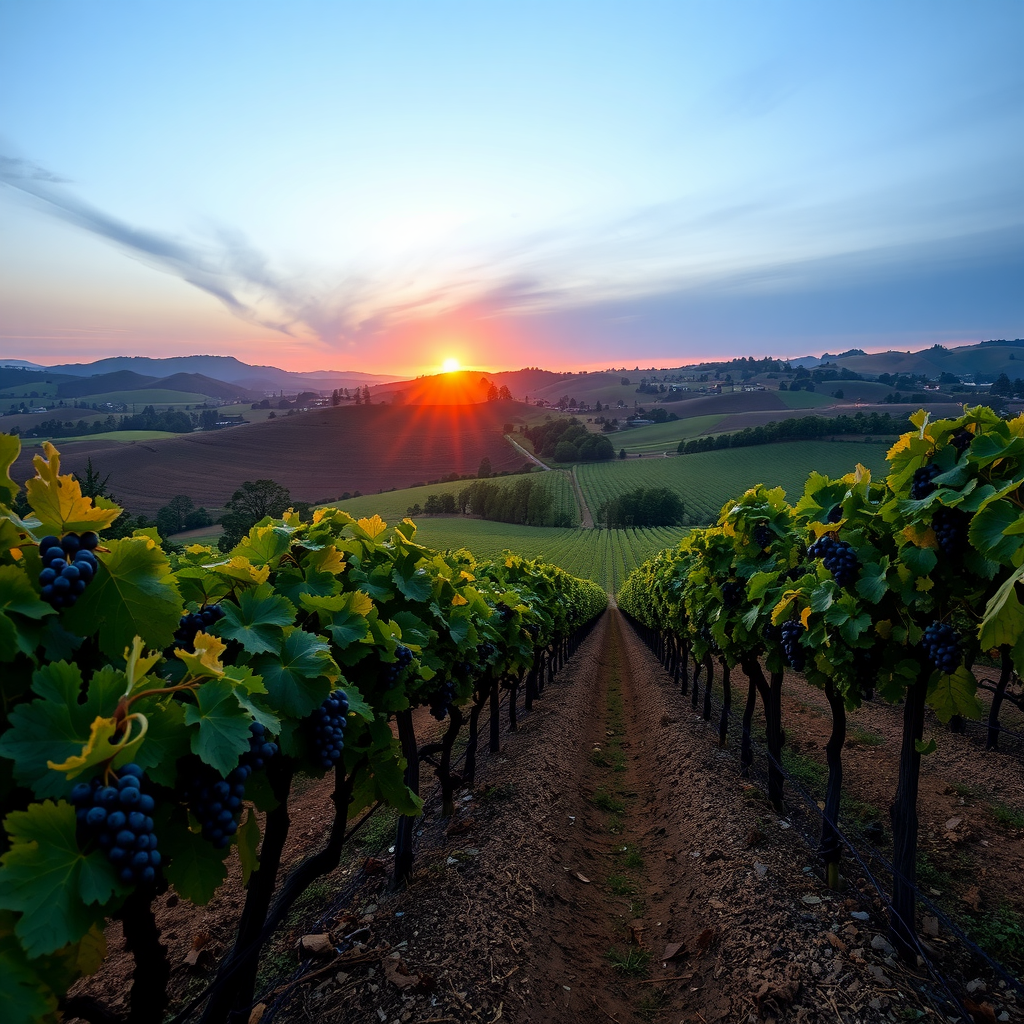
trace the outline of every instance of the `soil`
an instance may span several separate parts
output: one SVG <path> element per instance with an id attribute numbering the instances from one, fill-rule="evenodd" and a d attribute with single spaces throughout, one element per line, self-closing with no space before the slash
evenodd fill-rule
<path id="1" fill-rule="evenodd" d="M 460 795 L 455 816 L 442 819 L 439 801 L 430 799 L 421 822 L 413 881 L 404 891 L 388 892 L 387 831 L 362 844 L 287 922 L 263 958 L 261 1000 L 253 1010 L 251 1024 L 318 1022 L 357 1024 L 469 1022 L 528 1024 L 784 1021 L 804 1024 L 939 1019 L 935 983 L 893 959 L 883 909 L 870 885 L 851 870 L 845 890 L 827 890 L 812 846 L 801 835 L 800 815 L 777 815 L 756 785 L 740 778 L 734 749 L 718 749 L 717 731 L 700 718 L 617 610 L 605 614 L 576 654 L 494 756 L 482 751 L 474 790 Z M 982 753 L 965 738 L 942 733 L 937 753 L 924 759 L 920 800 L 921 844 L 929 863 L 928 883 L 963 920 L 982 919 L 1002 907 L 1024 912 L 1018 882 L 1024 862 L 1022 763 L 1009 754 Z M 157 918 L 170 949 L 176 1010 L 201 988 L 230 941 L 243 893 L 235 881 L 199 911 L 168 894 Z M 899 710 L 872 703 L 851 716 L 844 788 L 853 800 L 850 823 L 888 818 L 900 732 Z M 1008 985 L 970 965 L 943 925 L 926 948 L 969 1001 L 975 1021 L 1024 1020 L 1024 1007 Z M 830 726 L 824 697 L 795 676 L 785 682 L 789 765 L 798 769 L 821 761 Z M 297 797 L 287 860 L 318 846 L 329 818 L 328 792 L 314 784 Z M 115 924 L 110 930 L 111 957 L 84 989 L 122 1008 L 131 965 Z M 301 941 L 324 948 L 320 957 L 298 953 Z M 801 802 L 789 786 L 790 809 Z"/>

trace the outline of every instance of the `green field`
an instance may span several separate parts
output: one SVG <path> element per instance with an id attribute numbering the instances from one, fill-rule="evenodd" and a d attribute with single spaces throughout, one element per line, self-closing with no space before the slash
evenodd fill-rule
<path id="1" fill-rule="evenodd" d="M 130 391 L 123 391 L 84 396 L 77 400 L 100 405 L 107 403 L 115 405 L 127 404 L 129 413 L 133 412 L 132 405 L 136 406 L 134 412 L 141 413 L 146 406 L 154 406 L 158 411 L 164 411 L 169 407 L 200 406 L 217 401 L 201 394 L 162 389 L 141 389 Z"/>
<path id="2" fill-rule="evenodd" d="M 577 475 L 586 501 L 595 519 L 601 504 L 618 494 L 640 487 L 669 487 L 683 498 L 686 522 L 691 525 L 705 525 L 716 521 L 723 503 L 758 483 L 785 487 L 788 501 L 795 502 L 802 496 L 805 479 L 813 469 L 834 477 L 852 471 L 859 461 L 875 473 L 885 473 L 885 456 L 889 443 L 808 441 L 756 446 L 661 459 L 633 459 L 581 464 L 577 467 Z"/>
<path id="3" fill-rule="evenodd" d="M 445 492 L 455 493 L 471 484 L 471 480 L 423 486 L 364 496 L 332 503 L 358 517 L 377 515 L 390 522 L 398 521 L 406 516 L 409 508 L 418 503 L 422 507 L 428 496 Z M 529 474 L 532 483 L 551 492 L 554 499 L 553 512 L 567 512 L 577 526 L 580 520 L 579 511 L 568 472 L 564 470 L 547 472 L 541 471 Z M 494 483 L 515 482 L 520 476 L 492 478 Z M 523 527 L 529 530 L 534 527 Z"/>
<path id="4" fill-rule="evenodd" d="M 59 448 L 66 444 L 74 442 L 104 440 L 126 442 L 171 438 L 181 436 L 173 432 L 153 430 L 127 430 L 123 431 L 111 431 L 77 436 L 54 438 L 37 437 L 33 438 L 22 438 L 22 447 L 29 447 L 35 445 L 41 445 L 45 440 L 50 440 Z"/>
<path id="5" fill-rule="evenodd" d="M 725 418 L 725 414 L 709 414 L 680 419 L 675 421 L 627 429 L 608 436 L 617 452 L 623 448 L 630 454 L 670 451 L 674 453 L 680 440 L 690 439 L 712 430 L 719 422 Z"/>
<path id="6" fill-rule="evenodd" d="M 832 406 L 837 401 L 831 397 L 831 392 L 842 387 L 843 382 L 826 382 L 816 384 L 817 391 L 811 393 L 806 390 L 778 392 L 778 397 L 790 409 L 813 409 L 825 406 Z"/>
<path id="7" fill-rule="evenodd" d="M 465 547 L 479 558 L 492 558 L 507 549 L 529 558 L 537 558 L 557 565 L 574 575 L 595 580 L 611 593 L 615 593 L 627 574 L 658 551 L 674 546 L 687 532 L 683 527 L 636 530 L 564 529 L 515 526 L 481 520 L 455 518 L 417 519 L 417 541 L 442 550 Z"/>

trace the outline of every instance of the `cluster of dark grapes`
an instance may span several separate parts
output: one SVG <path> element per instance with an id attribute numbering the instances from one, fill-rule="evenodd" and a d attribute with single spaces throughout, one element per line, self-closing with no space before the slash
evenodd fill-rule
<path id="1" fill-rule="evenodd" d="M 925 629 L 922 644 L 935 668 L 943 674 L 952 674 L 960 666 L 962 659 L 962 651 L 959 633 L 948 623 L 935 622 Z"/>
<path id="2" fill-rule="evenodd" d="M 941 474 L 941 468 L 933 463 L 929 463 L 916 470 L 914 474 L 911 486 L 911 499 L 918 500 L 925 498 L 935 490 L 934 478 Z"/>
<path id="3" fill-rule="evenodd" d="M 512 617 L 514 613 L 512 608 L 504 602 L 498 602 L 496 606 L 496 611 L 499 613 L 502 623 L 507 623 Z"/>
<path id="4" fill-rule="evenodd" d="M 537 641 L 540 631 L 540 626 L 536 623 L 524 623 L 524 628 L 534 642 Z"/>
<path id="5" fill-rule="evenodd" d="M 494 644 L 489 641 L 484 641 L 478 645 L 477 650 L 478 658 L 480 662 L 485 664 L 489 662 L 496 652 L 497 649 Z"/>
<path id="6" fill-rule="evenodd" d="M 399 644 L 395 650 L 396 662 L 384 664 L 384 676 L 389 690 L 397 684 L 403 670 L 409 666 L 413 659 L 412 651 L 406 646 Z"/>
<path id="7" fill-rule="evenodd" d="M 825 533 L 807 550 L 810 557 L 822 559 L 825 566 L 832 574 L 839 587 L 848 587 L 856 579 L 860 563 L 855 550 L 846 542 L 840 539 L 833 533 Z"/>
<path id="8" fill-rule="evenodd" d="M 347 696 L 343 690 L 337 688 L 323 702 L 307 720 L 312 739 L 314 760 L 317 765 L 325 769 L 332 769 L 341 758 L 344 747 L 344 737 L 349 706 Z M 406 647 L 398 650 L 408 650 Z"/>
<path id="9" fill-rule="evenodd" d="M 950 437 L 949 442 L 960 453 L 970 446 L 973 440 L 973 434 L 967 430 L 961 429 Z"/>
<path id="10" fill-rule="evenodd" d="M 826 520 L 828 523 L 833 524 L 837 523 L 843 518 L 843 510 L 841 505 L 838 505 L 829 511 Z"/>
<path id="11" fill-rule="evenodd" d="M 932 524 L 941 551 L 948 556 L 954 556 L 963 552 L 967 544 L 968 534 L 969 516 L 959 509 L 940 506 L 933 515 Z"/>
<path id="12" fill-rule="evenodd" d="M 188 613 L 180 618 L 178 630 L 174 634 L 174 639 L 181 645 L 190 651 L 194 649 L 195 636 L 200 632 L 205 632 L 207 627 L 223 618 L 225 614 L 220 604 L 201 607 L 198 612 Z"/>
<path id="13" fill-rule="evenodd" d="M 773 533 L 767 525 L 763 524 L 759 524 L 753 531 L 753 538 L 756 544 L 763 550 L 768 548 L 772 541 L 773 537 Z"/>
<path id="14" fill-rule="evenodd" d="M 734 579 L 729 579 L 722 586 L 723 603 L 726 608 L 734 608 L 739 606 L 745 594 L 745 587 L 743 581 Z"/>
<path id="15" fill-rule="evenodd" d="M 246 782 L 253 771 L 263 768 L 267 760 L 276 755 L 279 747 L 267 738 L 265 727 L 254 722 L 250 726 L 249 750 L 243 753 L 236 768 L 223 777 L 217 770 L 196 758 L 189 758 L 184 788 L 185 800 L 200 824 L 203 837 L 219 849 L 226 847 L 237 830 L 244 799 Z"/>
<path id="16" fill-rule="evenodd" d="M 805 664 L 805 653 L 799 642 L 800 638 L 806 630 L 803 623 L 798 620 L 794 619 L 785 621 L 780 628 L 782 645 L 784 656 L 788 664 L 796 671 L 802 671 Z"/>
<path id="17" fill-rule="evenodd" d="M 117 871 L 119 880 L 126 885 L 153 881 L 161 861 L 151 815 L 155 805 L 154 797 L 142 792 L 143 771 L 137 764 L 127 764 L 115 773 L 116 785 L 106 785 L 100 777 L 74 786 L 69 799 L 75 809 L 80 829 L 87 839 L 94 839 Z"/>
<path id="18" fill-rule="evenodd" d="M 82 534 L 68 533 L 62 539 L 52 535 L 45 536 L 38 544 L 43 566 L 38 579 L 41 588 L 41 598 L 55 608 L 69 607 L 75 604 L 98 569 L 98 561 L 93 551 L 99 543 L 98 535 L 94 531 Z"/>
<path id="19" fill-rule="evenodd" d="M 455 682 L 450 678 L 445 680 L 430 698 L 430 713 L 436 720 L 441 721 L 447 716 L 449 708 L 455 696 Z"/>
<path id="20" fill-rule="evenodd" d="M 781 643 L 782 636 L 780 628 L 770 622 L 766 622 L 762 629 L 762 636 L 765 642 L 771 646 Z"/>

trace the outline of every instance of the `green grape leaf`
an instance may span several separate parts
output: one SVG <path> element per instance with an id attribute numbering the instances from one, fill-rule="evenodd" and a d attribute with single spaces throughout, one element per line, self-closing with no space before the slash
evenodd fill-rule
<path id="1" fill-rule="evenodd" d="M 164 859 L 163 871 L 166 878 L 180 895 L 198 906 L 204 906 L 211 900 L 227 876 L 227 869 L 224 862 L 230 847 L 218 850 L 199 834 L 182 827 L 160 831 L 160 849 Z"/>
<path id="2" fill-rule="evenodd" d="M 39 972 L 48 974 L 46 961 L 31 963 L 15 934 L 16 916 L 9 911 L 0 911 L 0 1005 L 4 1006 L 4 1024 L 56 1024 L 57 997 Z"/>
<path id="3" fill-rule="evenodd" d="M 914 746 L 917 753 L 922 756 L 926 756 L 934 753 L 937 749 L 937 745 L 934 737 L 930 737 L 927 741 L 919 740 L 915 740 Z"/>
<path id="4" fill-rule="evenodd" d="M 401 563 L 397 564 L 392 572 L 391 577 L 398 589 L 407 600 L 421 603 L 427 601 L 431 595 L 433 582 L 431 578 L 423 568 L 413 568 L 415 562 L 411 559 L 403 559 Z"/>
<path id="5" fill-rule="evenodd" d="M 1006 530 L 1016 525 L 1022 516 L 1020 512 L 1008 499 L 991 503 L 974 516 L 969 527 L 969 538 L 971 543 L 990 559 L 1006 563 L 1021 544 L 1015 536 L 1006 534 Z"/>
<path id="6" fill-rule="evenodd" d="M 275 591 L 297 604 L 301 603 L 303 595 L 326 597 L 335 594 L 339 588 L 338 580 L 330 573 L 311 568 L 304 573 L 295 569 L 290 569 L 278 572 L 275 582 Z"/>
<path id="7" fill-rule="evenodd" d="M 336 674 L 327 644 L 316 636 L 301 629 L 288 628 L 280 653 L 260 655 L 253 659 L 252 668 L 262 676 L 273 706 L 285 715 L 304 719 L 327 697 L 332 687 L 326 673 Z"/>
<path id="8" fill-rule="evenodd" d="M 104 916 L 102 907 L 91 907 L 87 904 L 105 904 L 121 892 L 111 865 L 99 849 L 85 856 L 77 846 L 75 809 L 67 802 L 31 804 L 27 810 L 10 812 L 4 822 L 12 846 L 0 861 L 0 909 L 23 912 L 15 929 L 27 953 L 33 957 L 51 953 L 79 940 Z"/>
<path id="9" fill-rule="evenodd" d="M 856 585 L 856 591 L 865 600 L 874 604 L 881 600 L 888 589 L 886 580 L 887 566 L 876 563 L 865 563 L 862 567 L 861 573 Z"/>
<path id="10" fill-rule="evenodd" d="M 255 566 L 264 566 L 275 562 L 288 551 L 291 542 L 290 535 L 291 531 L 281 529 L 271 524 L 255 526 L 232 551 L 232 555 L 246 558 Z"/>
<path id="11" fill-rule="evenodd" d="M 927 576 L 935 567 L 937 563 L 936 551 L 932 548 L 920 548 L 908 543 L 900 551 L 901 560 L 915 575 L 920 577 Z"/>
<path id="12" fill-rule="evenodd" d="M 171 644 L 183 607 L 181 598 L 169 574 L 170 566 L 162 550 L 149 538 L 128 538 L 109 542 L 111 551 L 99 553 L 101 565 L 97 574 L 76 605 L 64 612 L 63 619 L 68 628 L 86 637 L 98 632 L 100 649 L 113 659 L 122 658 L 125 647 L 131 647 L 135 635 L 141 636 L 147 648 L 163 649 Z"/>
<path id="13" fill-rule="evenodd" d="M 349 716 L 355 715 L 363 719 L 368 722 L 374 720 L 375 716 L 375 711 L 364 699 L 361 693 L 357 687 L 348 683 L 343 684 L 349 706 Z"/>
<path id="14" fill-rule="evenodd" d="M 97 717 L 108 718 L 113 715 L 126 684 L 124 674 L 107 667 L 92 675 L 84 704 L 78 702 L 83 679 L 78 667 L 64 662 L 50 662 L 33 674 L 33 691 L 40 699 L 18 705 L 10 713 L 11 726 L 0 738 L 0 755 L 13 760 L 15 778 L 41 798 L 65 796 L 72 786 L 62 773 L 48 769 L 47 762 L 61 763 L 70 757 L 80 755 L 90 736 L 92 723 Z"/>
<path id="15" fill-rule="evenodd" d="M 1024 577 L 1024 566 L 1005 580 L 987 604 L 979 633 L 979 640 L 983 650 L 1005 645 L 1013 646 L 1024 632 L 1024 610 L 1016 594 L 1016 586 Z"/>
<path id="16" fill-rule="evenodd" d="M 144 741 L 135 754 L 135 761 L 155 783 L 173 788 L 176 780 L 176 761 L 189 752 L 189 734 L 185 726 L 185 705 L 172 699 L 166 699 L 160 704 L 151 704 L 148 698 L 136 705 L 136 709 L 145 712 L 149 725 Z"/>
<path id="17" fill-rule="evenodd" d="M 202 566 L 184 565 L 174 571 L 183 602 L 192 601 L 199 605 L 214 604 L 230 592 L 231 586 L 222 576 L 214 573 Z"/>
<path id="18" fill-rule="evenodd" d="M 39 598 L 26 571 L 19 566 L 13 565 L 0 566 L 0 662 L 13 661 L 20 648 L 18 637 L 19 630 L 16 622 L 7 616 L 10 611 L 36 620 L 55 613 L 54 609 Z"/>
<path id="19" fill-rule="evenodd" d="M 928 702 L 941 722 L 946 723 L 955 715 L 977 720 L 982 717 L 983 709 L 976 695 L 977 687 L 975 677 L 966 667 L 960 666 L 953 674 L 935 674 L 929 682 Z"/>
<path id="20" fill-rule="evenodd" d="M 243 885 L 247 886 L 252 873 L 258 869 L 260 864 L 258 850 L 261 837 L 259 823 L 255 813 L 250 807 L 236 833 L 236 839 L 240 864 L 242 872 L 242 879 Z"/>
<path id="21" fill-rule="evenodd" d="M 296 611 L 295 605 L 285 598 L 277 595 L 269 584 L 264 584 L 240 594 L 237 605 L 230 601 L 223 604 L 224 617 L 218 622 L 214 632 L 223 638 L 237 641 L 250 655 L 279 651 L 283 636 L 283 628 L 294 623 Z"/>
<path id="22" fill-rule="evenodd" d="M 436 635 L 422 619 L 411 612 L 401 611 L 394 615 L 394 620 L 399 626 L 402 632 L 403 642 L 408 646 L 423 648 L 428 646 Z"/>
<path id="23" fill-rule="evenodd" d="M 206 681 L 195 690 L 196 704 L 185 705 L 184 716 L 187 725 L 200 727 L 191 735 L 191 750 L 224 776 L 237 766 L 240 755 L 248 749 L 250 718 L 237 699 L 234 687 L 230 681 L 221 678 Z"/>

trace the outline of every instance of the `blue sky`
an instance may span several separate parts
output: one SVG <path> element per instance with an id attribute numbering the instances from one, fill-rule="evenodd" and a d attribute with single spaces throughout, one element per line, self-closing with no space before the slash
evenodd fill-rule
<path id="1" fill-rule="evenodd" d="M 0 0 L 0 355 L 49 362 L 122 354 L 220 353 L 292 367 L 425 371 L 450 355 L 483 367 L 680 363 L 714 354 L 806 354 L 852 346 L 900 349 L 1024 334 L 1024 5 L 1013 0 L 980 3 L 518 3 L 109 2 Z"/>

